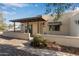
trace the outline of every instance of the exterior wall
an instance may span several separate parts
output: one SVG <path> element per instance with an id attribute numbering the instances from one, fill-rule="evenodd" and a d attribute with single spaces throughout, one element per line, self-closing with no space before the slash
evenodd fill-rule
<path id="1" fill-rule="evenodd" d="M 32 34 L 35 35 L 38 33 L 44 33 L 43 32 L 43 27 L 41 23 L 44 23 L 41 21 L 37 22 L 29 22 L 29 25 L 32 25 Z M 27 26 L 27 23 L 22 23 L 23 25 L 21 28 L 21 32 L 25 32 L 25 26 Z M 38 25 L 38 23 L 39 23 L 39 24 Z M 38 29 L 38 27 L 39 27 L 39 28 Z M 38 32 L 38 31 L 39 31 L 40 32 Z"/>
<path id="2" fill-rule="evenodd" d="M 18 32 L 6 31 L 8 32 L 4 32 L 3 35 L 3 36 L 16 38 L 23 39 L 30 39 L 30 33 L 24 33 Z"/>
<path id="3" fill-rule="evenodd" d="M 43 17 L 43 19 L 48 20 L 46 21 L 44 26 L 42 26 L 42 21 L 38 22 L 30 22 L 29 23 L 30 26 L 32 23 L 33 29 L 32 28 L 33 32 L 32 30 L 33 34 L 33 35 L 38 33 L 38 24 L 39 22 L 39 33 L 43 34 L 44 33 L 50 34 L 61 35 L 70 35 L 70 19 L 69 15 L 71 14 L 66 14 L 64 15 L 58 20 L 62 22 L 62 25 L 60 27 L 60 31 L 49 31 L 49 29 L 48 22 L 53 22 L 53 17 L 46 15 L 48 16 Z M 24 27 L 27 23 L 24 23 L 24 25 L 22 28 L 22 31 L 25 31 L 25 28 Z"/>
<path id="4" fill-rule="evenodd" d="M 75 16 L 74 13 L 72 19 L 71 17 L 70 27 L 71 25 L 70 30 L 70 34 L 73 36 L 79 36 L 79 24 L 76 24 L 76 20 L 79 20 L 79 14 L 78 12 Z"/>
<path id="5" fill-rule="evenodd" d="M 44 22 L 40 21 L 38 22 L 29 22 L 29 24 L 32 24 L 33 28 L 33 35 L 36 35 L 37 33 L 43 33 L 43 28 L 42 23 Z M 38 23 L 39 23 L 39 24 L 38 25 Z M 39 27 L 39 28 L 38 29 L 38 27 Z M 38 32 L 38 31 L 39 31 L 40 32 Z"/>
<path id="6" fill-rule="evenodd" d="M 40 20 L 39 25 L 39 33 L 42 34 L 43 34 L 44 30 L 45 32 L 44 27 L 45 27 L 42 20 L 41 22 Z M 44 23 L 45 23 L 45 22 L 44 21 Z"/>
<path id="7" fill-rule="evenodd" d="M 30 22 L 28 23 L 33 25 L 33 35 L 38 33 L 38 23 L 39 23 L 39 33 L 44 34 L 44 33 L 47 34 L 62 35 L 68 35 L 79 36 L 79 25 L 77 24 L 75 24 L 75 20 L 78 20 L 79 18 L 79 11 L 74 11 L 76 12 L 71 12 L 63 14 L 58 21 L 62 22 L 62 25 L 60 27 L 60 31 L 49 31 L 48 21 L 49 22 L 53 22 L 54 17 L 53 17 L 49 15 L 45 15 L 41 17 L 46 20 L 45 25 L 43 27 L 41 23 L 43 23 L 41 21 L 39 22 Z M 26 30 L 24 28 L 21 29 Z"/>
<path id="8" fill-rule="evenodd" d="M 32 26 L 32 31 L 33 35 L 38 33 L 37 29 L 38 31 L 37 26 L 37 22 L 29 22 L 29 26 L 31 23 L 33 27 Z"/>
<path id="9" fill-rule="evenodd" d="M 79 37 L 66 36 L 53 35 L 42 35 L 45 39 L 49 41 L 54 42 L 54 41 L 61 45 L 68 46 L 75 47 L 79 48 Z"/>
<path id="10" fill-rule="evenodd" d="M 59 35 L 70 35 L 70 15 L 72 15 L 68 13 L 66 14 L 61 16 L 61 18 L 57 21 L 61 21 L 62 23 L 62 25 L 60 27 L 60 31 L 49 31 L 48 21 L 49 22 L 53 22 L 53 17 L 51 16 L 42 17 L 45 19 L 45 18 L 48 19 L 45 25 L 44 31 L 45 29 L 44 33 L 54 34 Z"/>

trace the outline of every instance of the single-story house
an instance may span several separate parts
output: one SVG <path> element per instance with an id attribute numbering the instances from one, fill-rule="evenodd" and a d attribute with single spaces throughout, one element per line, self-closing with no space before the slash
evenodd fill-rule
<path id="1" fill-rule="evenodd" d="M 50 41 L 53 42 L 55 41 L 56 42 L 59 44 L 67 46 L 78 47 L 79 49 L 79 11 L 74 11 L 66 13 L 65 13 L 60 17 L 58 21 L 55 22 L 54 19 L 55 16 L 51 16 L 50 14 L 46 15 L 39 16 L 26 18 L 19 19 L 9 20 L 14 23 L 14 31 L 10 32 L 12 31 L 4 32 L 3 36 L 4 35 L 5 36 L 17 38 L 24 39 L 29 39 L 29 41 L 32 37 L 31 38 L 32 35 L 41 34 L 45 39 Z M 21 23 L 21 30 L 20 31 L 16 31 L 16 30 L 15 26 L 17 22 L 20 23 Z"/>
<path id="2" fill-rule="evenodd" d="M 39 33 L 40 34 L 48 34 L 61 35 L 65 35 L 69 36 L 67 35 L 79 36 L 79 11 L 72 11 L 74 12 L 65 13 L 61 16 L 57 22 L 52 21 L 54 20 L 54 16 L 48 15 L 39 16 L 26 18 L 18 19 L 11 20 L 9 21 L 14 22 L 14 31 L 16 31 L 15 28 L 15 23 L 17 22 L 21 23 L 21 32 L 23 32 L 28 33 L 28 32 L 32 34 L 30 35 L 34 35 Z"/>

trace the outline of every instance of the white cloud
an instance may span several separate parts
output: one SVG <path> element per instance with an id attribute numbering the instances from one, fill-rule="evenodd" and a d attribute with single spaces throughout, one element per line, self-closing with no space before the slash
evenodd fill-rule
<path id="1" fill-rule="evenodd" d="M 4 6 L 0 7 L 3 9 L 7 9 L 7 7 L 2 7 Z"/>
<path id="2" fill-rule="evenodd" d="M 4 18 L 10 20 L 16 18 L 16 16 L 15 18 L 16 12 L 12 11 L 12 12 L 7 11 L 3 11 Z"/>
<path id="3" fill-rule="evenodd" d="M 20 7 L 24 7 L 29 5 L 30 4 L 18 3 L 10 3 L 6 4 L 3 4 L 9 6 Z"/>
<path id="4" fill-rule="evenodd" d="M 76 7 L 75 10 L 79 10 L 79 7 Z"/>
<path id="5" fill-rule="evenodd" d="M 8 15 L 12 16 L 13 15 L 17 13 L 13 11 L 12 12 L 4 11 L 2 11 L 5 16 Z"/>
<path id="6" fill-rule="evenodd" d="M 0 6 L 2 10 L 8 10 L 6 9 L 16 10 L 16 8 L 14 7 L 9 6 L 5 5 L 6 6 Z"/>
<path id="7" fill-rule="evenodd" d="M 15 10 L 17 9 L 12 7 L 13 10 Z"/>

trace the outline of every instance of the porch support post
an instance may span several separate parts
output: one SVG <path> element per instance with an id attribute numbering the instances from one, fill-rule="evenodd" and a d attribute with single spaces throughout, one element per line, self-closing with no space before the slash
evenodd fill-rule
<path id="1" fill-rule="evenodd" d="M 40 30 L 39 26 L 39 22 L 38 20 L 37 27 L 37 32 L 40 33 L 40 31 L 38 30 Z"/>
<path id="2" fill-rule="evenodd" d="M 29 33 L 29 22 L 27 22 L 27 33 Z"/>
<path id="3" fill-rule="evenodd" d="M 15 21 L 14 23 L 14 33 L 15 31 Z"/>

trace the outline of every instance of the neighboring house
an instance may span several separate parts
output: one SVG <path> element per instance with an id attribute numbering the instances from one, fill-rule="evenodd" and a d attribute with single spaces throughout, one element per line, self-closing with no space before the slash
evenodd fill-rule
<path id="1" fill-rule="evenodd" d="M 31 40 L 33 39 L 32 35 L 41 34 L 42 37 L 45 37 L 43 38 L 49 41 L 54 42 L 55 42 L 61 45 L 75 47 L 79 48 L 79 11 L 74 11 L 66 13 L 65 13 L 60 17 L 58 21 L 54 21 L 55 14 L 54 16 L 49 15 L 51 14 L 47 15 L 40 16 L 25 18 L 21 19 L 9 20 L 14 23 L 14 31 L 5 31 L 3 34 L 3 36 L 16 38 L 28 40 L 26 39 Z M 17 21 L 19 23 L 21 23 L 21 30 L 19 31 L 16 30 L 16 25 Z"/>
<path id="2" fill-rule="evenodd" d="M 79 36 L 79 11 L 74 11 L 72 12 L 66 13 L 61 16 L 57 22 L 52 21 L 54 20 L 54 17 L 50 16 L 52 15 L 47 15 L 32 17 L 20 19 L 11 20 L 9 21 L 14 22 L 14 26 L 15 26 L 15 23 L 18 22 L 22 24 L 21 27 L 21 32 L 26 32 L 27 33 L 28 32 L 32 34 L 32 35 L 39 34 L 37 33 L 42 34 L 49 34 L 62 35 L 68 35 Z M 16 31 L 15 28 L 14 29 L 14 31 Z"/>

